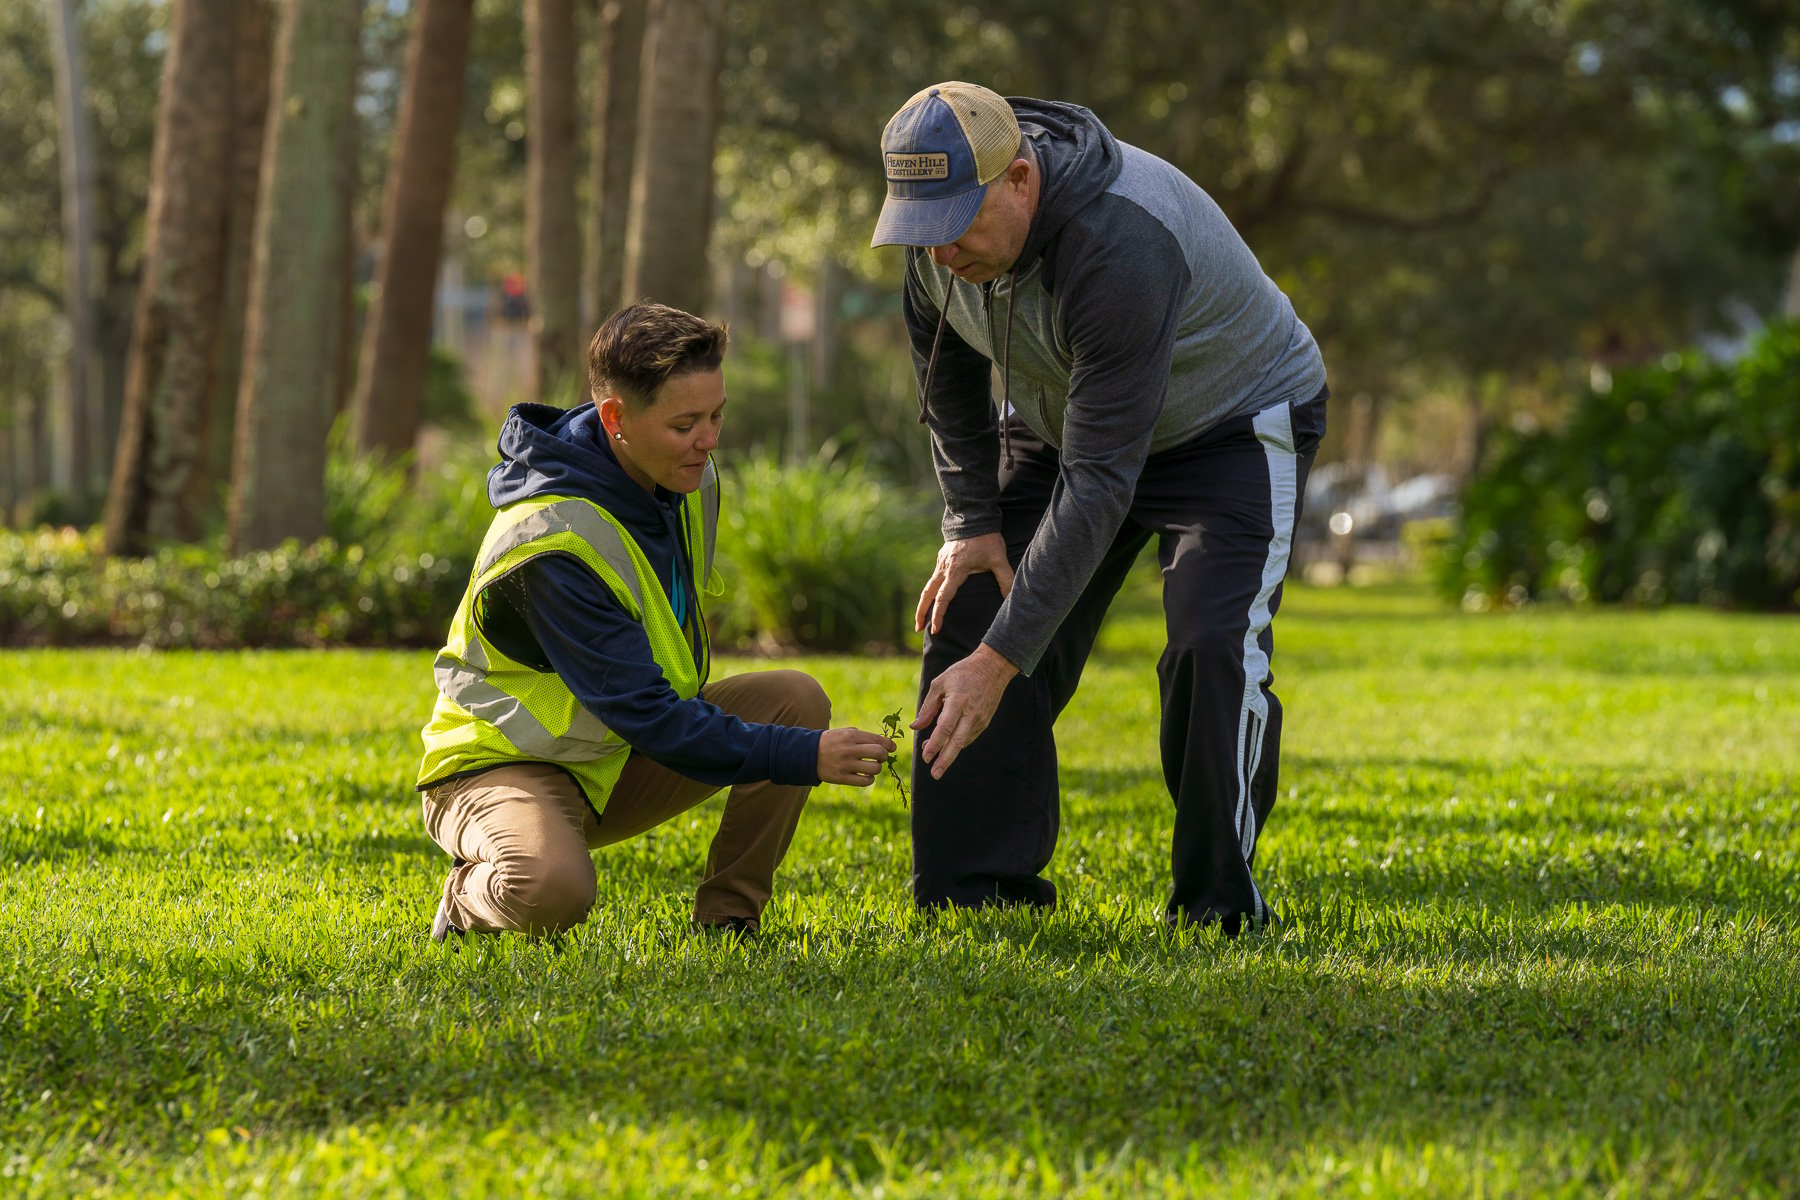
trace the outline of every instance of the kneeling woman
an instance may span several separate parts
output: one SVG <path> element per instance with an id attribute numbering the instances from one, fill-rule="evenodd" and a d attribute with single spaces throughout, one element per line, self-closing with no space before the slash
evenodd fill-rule
<path id="1" fill-rule="evenodd" d="M 665 305 L 640 304 L 619 311 L 598 330 L 588 351 L 591 401 L 568 411 L 534 403 L 515 406 L 500 435 L 501 462 L 488 474 L 489 497 L 497 511 L 435 670 L 439 696 L 428 726 L 419 781 L 427 832 L 454 859 L 432 932 L 559 931 L 583 921 L 597 895 L 591 850 L 633 837 L 731 787 L 696 897 L 692 920 L 699 926 L 755 931 L 810 789 L 819 782 L 868 786 L 894 744 L 876 733 L 828 726 L 830 702 L 813 678 L 793 670 L 766 671 L 707 682 L 710 658 L 701 597 L 711 592 L 719 491 L 712 461 L 726 399 L 722 368 L 726 330 Z"/>

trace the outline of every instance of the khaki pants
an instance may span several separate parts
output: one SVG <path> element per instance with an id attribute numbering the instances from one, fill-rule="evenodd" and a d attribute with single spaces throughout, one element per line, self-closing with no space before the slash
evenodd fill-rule
<path id="1" fill-rule="evenodd" d="M 597 897 L 597 874 L 589 850 L 621 842 L 685 812 L 721 789 L 680 775 L 633 751 L 599 819 L 570 775 L 555 766 L 535 762 L 504 766 L 445 782 L 422 793 L 424 818 L 430 838 L 462 864 L 452 868 L 444 893 L 451 925 L 468 932 L 555 932 L 583 921 Z M 693 918 L 708 925 L 736 917 L 756 925 L 771 894 L 774 873 L 786 852 L 811 788 L 764 782 L 732 786 L 697 890 Z M 740 675 L 706 685 L 702 698 L 747 722 L 826 728 L 830 704 L 819 684 L 801 671 L 780 670 Z"/>

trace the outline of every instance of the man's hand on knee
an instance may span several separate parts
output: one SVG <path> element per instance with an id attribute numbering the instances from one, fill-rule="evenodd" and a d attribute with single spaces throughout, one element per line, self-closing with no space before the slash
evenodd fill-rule
<path id="1" fill-rule="evenodd" d="M 920 748 L 921 758 L 930 768 L 933 779 L 941 779 L 961 751 L 986 729 L 1009 682 L 1019 673 L 1017 667 L 984 642 L 975 652 L 943 671 L 931 684 L 911 728 L 920 730 L 936 722 L 936 727 Z"/>
<path id="2" fill-rule="evenodd" d="M 1003 597 L 1010 593 L 1014 572 L 1007 555 L 1004 537 L 999 532 L 966 539 L 945 542 L 938 553 L 933 573 L 922 590 L 915 616 L 915 630 L 926 630 L 928 614 L 930 632 L 935 634 L 941 631 L 945 610 L 965 579 L 974 574 L 990 572 L 995 575 Z"/>

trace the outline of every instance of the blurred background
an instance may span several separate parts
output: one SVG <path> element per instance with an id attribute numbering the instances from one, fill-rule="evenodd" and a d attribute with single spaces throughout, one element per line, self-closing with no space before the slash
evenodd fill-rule
<path id="1" fill-rule="evenodd" d="M 799 0 L 17 0 L 0 8 L 0 642 L 201 645 L 435 642 L 488 518 L 481 481 L 500 417 L 516 401 L 580 402 L 586 337 L 621 302 L 648 296 L 730 321 L 728 483 L 736 582 L 718 631 L 726 641 L 853 650 L 903 642 L 902 613 L 935 544 L 936 498 L 899 315 L 899 252 L 866 247 L 883 188 L 877 144 L 885 119 L 918 88 L 945 77 L 1088 106 L 1121 138 L 1171 160 L 1216 198 L 1322 344 L 1332 385 L 1330 432 L 1314 473 L 1295 572 L 1320 586 L 1416 573 L 1470 611 L 1551 601 L 1794 609 L 1800 601 L 1800 14 L 1792 0 L 1359 0 L 855 5 Z"/>

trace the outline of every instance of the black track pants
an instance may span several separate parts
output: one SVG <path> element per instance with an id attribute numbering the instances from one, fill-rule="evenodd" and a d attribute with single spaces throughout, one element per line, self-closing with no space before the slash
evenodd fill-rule
<path id="1" fill-rule="evenodd" d="M 1282 711 L 1271 687 L 1272 631 L 1307 475 L 1325 424 L 1324 396 L 1302 405 L 1283 405 L 1225 423 L 1193 441 L 1150 457 L 1140 477 L 1131 508 L 1112 546 L 1031 676 L 1011 681 L 989 726 L 938 781 L 916 757 L 913 772 L 914 898 L 919 905 L 1055 904 L 1055 886 L 1042 875 L 1053 854 L 1059 826 L 1058 766 L 1052 726 L 1073 695 L 1106 611 L 1147 540 L 1157 537 L 1168 642 L 1158 668 L 1162 703 L 1161 762 L 1176 809 L 1168 916 L 1193 921 L 1223 920 L 1228 930 L 1267 918 L 1266 905 L 1251 876 L 1256 839 L 1275 801 Z M 1059 471 L 1056 452 L 1015 424 L 1011 432 L 1015 469 L 1001 473 L 1003 531 L 1012 563 L 1019 563 L 1050 501 Z M 935 677 L 978 647 L 1002 601 L 993 575 L 968 578 L 951 601 L 940 633 L 926 636 L 920 699 Z"/>

